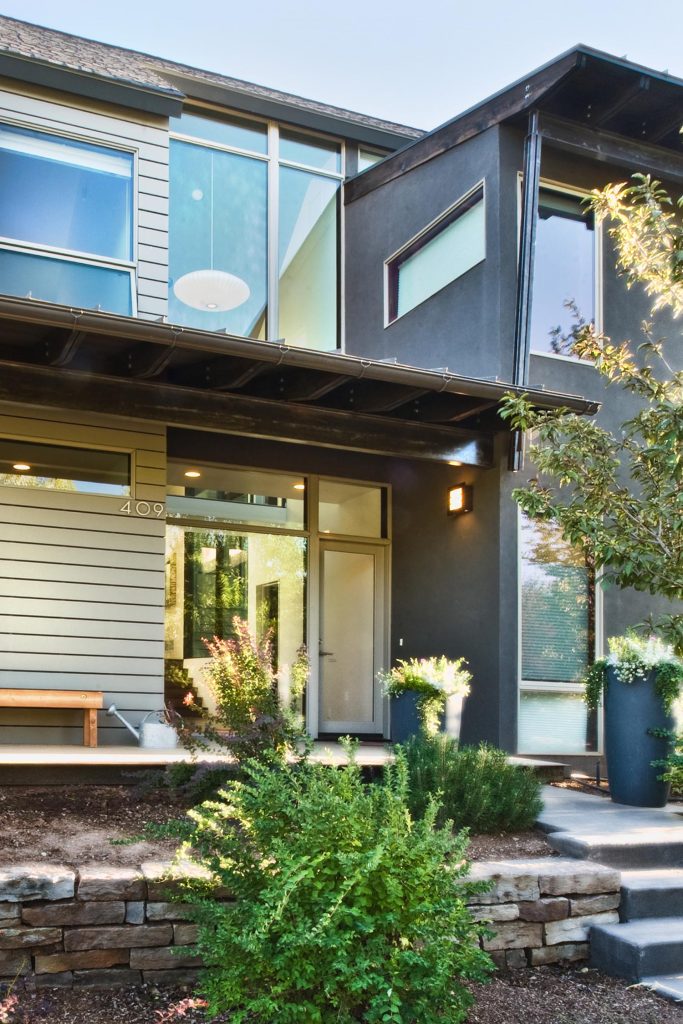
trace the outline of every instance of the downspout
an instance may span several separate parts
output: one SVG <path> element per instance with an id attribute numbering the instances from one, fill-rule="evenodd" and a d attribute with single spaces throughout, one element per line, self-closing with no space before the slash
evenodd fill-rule
<path id="1" fill-rule="evenodd" d="M 542 148 L 538 109 L 530 111 L 528 131 L 525 142 L 521 221 L 521 234 L 518 257 L 514 346 L 513 355 L 513 385 L 523 388 L 528 384 L 529 368 L 530 336 L 536 230 L 538 211 L 541 153 Z M 524 453 L 522 431 L 515 431 L 511 438 L 509 457 L 509 469 L 516 472 L 523 467 Z"/>

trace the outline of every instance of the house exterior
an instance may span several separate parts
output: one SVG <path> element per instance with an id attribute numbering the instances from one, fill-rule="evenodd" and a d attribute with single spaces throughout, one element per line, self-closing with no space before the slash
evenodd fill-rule
<path id="1" fill-rule="evenodd" d="M 540 408 L 564 406 L 614 424 L 623 418 L 622 398 L 606 394 L 595 368 L 565 354 L 571 326 L 566 300 L 617 338 L 635 334 L 648 303 L 616 278 L 608 240 L 580 205 L 586 191 L 639 170 L 652 172 L 675 192 L 683 177 L 681 81 L 580 46 L 430 134 L 132 52 L 0 17 L 0 686 L 98 689 L 134 722 L 161 706 L 173 685 L 202 687 L 206 637 L 228 635 L 237 614 L 259 635 L 270 629 L 282 689 L 302 643 L 308 647 L 312 671 L 303 706 L 311 735 L 389 736 L 390 713 L 376 675 L 397 658 L 438 654 L 468 658 L 476 681 L 465 710 L 464 736 L 530 755 L 596 757 L 601 730 L 580 701 L 578 680 L 605 637 L 641 619 L 652 605 L 639 594 L 600 591 L 576 552 L 521 518 L 509 492 L 531 472 L 496 409 L 506 391 L 527 391 Z M 0 742 L 78 743 L 80 726 L 68 713 L 15 710 L 0 717 Z M 449 515 L 450 489 L 471 487 L 472 510 Z M 127 743 L 129 735 L 102 717 L 101 742 Z"/>

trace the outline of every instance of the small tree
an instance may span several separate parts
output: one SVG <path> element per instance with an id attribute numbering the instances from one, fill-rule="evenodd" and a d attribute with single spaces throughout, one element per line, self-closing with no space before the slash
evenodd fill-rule
<path id="1" fill-rule="evenodd" d="M 629 340 L 616 344 L 586 323 L 573 332 L 571 348 L 579 357 L 592 360 L 605 379 L 633 397 L 637 410 L 614 434 L 593 420 L 565 411 L 536 411 L 525 396 L 507 396 L 502 414 L 514 428 L 533 432 L 534 440 L 528 451 L 540 475 L 512 494 L 527 515 L 557 524 L 566 539 L 580 546 L 607 581 L 677 601 L 683 600 L 683 372 L 670 365 L 665 340 L 657 337 L 652 323 L 644 323 L 642 342 L 635 347 Z M 608 219 L 617 254 L 617 265 L 629 288 L 641 286 L 651 299 L 651 314 L 668 313 L 675 320 L 683 311 L 683 230 L 678 210 L 683 209 L 683 196 L 675 206 L 662 187 L 648 176 L 635 175 L 635 184 L 616 184 L 593 192 L 590 204 L 599 222 Z M 683 653 L 683 615 L 674 612 L 647 623 Z"/>

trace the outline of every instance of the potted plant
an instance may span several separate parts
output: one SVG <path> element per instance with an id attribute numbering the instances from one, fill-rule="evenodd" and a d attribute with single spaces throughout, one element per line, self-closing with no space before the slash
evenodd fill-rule
<path id="1" fill-rule="evenodd" d="M 658 777 L 661 769 L 652 763 L 667 758 L 669 741 L 665 734 L 673 729 L 673 706 L 683 687 L 683 662 L 674 654 L 673 649 L 654 636 L 645 640 L 631 634 L 609 639 L 609 657 L 597 660 L 586 676 L 586 701 L 590 709 L 597 709 L 604 694 L 605 728 L 605 745 L 611 798 L 616 802 L 636 806 L 661 807 L 667 802 L 668 784 Z"/>
<path id="2" fill-rule="evenodd" d="M 429 733 L 435 733 L 441 728 L 455 739 L 459 738 L 462 707 L 464 699 L 470 691 L 471 675 L 463 658 L 454 661 L 443 656 L 421 659 L 400 660 L 397 665 L 382 677 L 385 690 L 391 701 L 391 740 L 396 743 L 405 741 L 408 737 L 422 730 Z"/>

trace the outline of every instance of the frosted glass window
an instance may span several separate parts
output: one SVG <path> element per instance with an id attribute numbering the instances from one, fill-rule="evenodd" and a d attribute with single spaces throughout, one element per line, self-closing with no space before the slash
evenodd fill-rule
<path id="1" fill-rule="evenodd" d="M 385 534 L 384 521 L 384 504 L 386 492 L 383 488 L 335 481 L 321 480 L 319 486 L 319 530 L 324 533 L 380 538 Z"/>
<path id="2" fill-rule="evenodd" d="M 589 712 L 581 694 L 546 691 L 522 691 L 519 714 L 519 752 L 526 754 L 579 754 L 597 750 L 597 717 L 595 712 Z"/>
<path id="3" fill-rule="evenodd" d="M 538 218 L 536 236 L 531 328 L 531 346 L 534 351 L 572 356 L 571 346 L 580 322 L 595 322 L 595 284 L 596 278 L 594 217 L 585 208 L 580 197 L 541 187 L 539 194 Z"/>
<path id="4" fill-rule="evenodd" d="M 406 248 L 389 263 L 389 320 L 393 321 L 422 303 L 485 259 L 485 218 L 483 189 L 478 189 Z"/>

